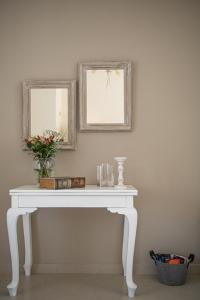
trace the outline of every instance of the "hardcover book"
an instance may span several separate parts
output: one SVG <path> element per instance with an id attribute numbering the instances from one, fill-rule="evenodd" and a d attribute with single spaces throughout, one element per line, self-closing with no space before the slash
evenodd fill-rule
<path id="1" fill-rule="evenodd" d="M 85 177 L 50 177 L 48 178 L 40 178 L 40 188 L 51 189 L 63 189 L 80 188 L 84 188 L 85 186 Z"/>

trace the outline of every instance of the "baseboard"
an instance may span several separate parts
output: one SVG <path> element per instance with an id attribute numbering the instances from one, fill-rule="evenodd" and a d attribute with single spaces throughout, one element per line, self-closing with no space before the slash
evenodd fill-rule
<path id="1" fill-rule="evenodd" d="M 122 268 L 121 264 L 84 264 L 64 263 L 62 264 L 34 264 L 32 269 L 34 274 L 35 273 L 90 273 L 92 274 L 97 273 L 114 274 L 118 274 L 122 273 Z"/>
<path id="2" fill-rule="evenodd" d="M 32 273 L 38 274 L 42 274 L 61 273 L 67 273 L 65 274 L 71 273 L 71 274 L 75 273 L 102 274 L 122 274 L 122 265 L 120 264 L 85 264 L 65 263 L 61 263 L 57 264 L 33 264 L 32 269 Z M 11 266 L 7 264 L 3 264 L 1 265 L 0 266 L 0 274 L 7 274 L 11 272 Z M 20 265 L 20 273 L 23 273 L 23 267 L 24 266 Z"/>
<path id="3" fill-rule="evenodd" d="M 33 264 L 32 273 L 39 274 L 64 273 L 76 273 L 97 274 L 122 274 L 122 264 L 85 264 L 65 263 L 61 263 L 59 264 Z M 134 264 L 134 273 L 140 275 L 150 275 L 156 273 L 156 269 L 154 263 L 150 264 Z M 191 264 L 189 268 L 189 273 L 194 274 L 200 274 L 200 264 Z M 7 264 L 0 264 L 0 274 L 9 274 L 11 271 L 11 266 Z M 20 266 L 20 272 L 23 272 L 23 266 Z"/>

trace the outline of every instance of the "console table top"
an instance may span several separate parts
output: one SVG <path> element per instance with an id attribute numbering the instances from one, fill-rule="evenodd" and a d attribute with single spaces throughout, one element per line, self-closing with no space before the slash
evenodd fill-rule
<path id="1" fill-rule="evenodd" d="M 100 187 L 96 185 L 88 185 L 84 188 L 61 189 L 58 190 L 42 189 L 38 187 L 40 186 L 34 185 L 25 185 L 12 189 L 9 191 L 10 195 L 31 194 L 43 194 L 41 195 L 50 194 L 60 194 L 85 195 L 113 195 L 111 194 L 118 195 L 132 195 L 136 196 L 138 195 L 138 191 L 133 186 L 129 185 L 124 189 L 117 188 L 113 187 Z"/>

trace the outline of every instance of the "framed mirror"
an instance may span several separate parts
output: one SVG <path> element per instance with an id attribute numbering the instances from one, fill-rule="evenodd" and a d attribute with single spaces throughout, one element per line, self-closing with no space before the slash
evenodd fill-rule
<path id="1" fill-rule="evenodd" d="M 49 81 L 45 80 L 24 80 L 23 83 L 23 140 L 29 136 L 42 135 L 45 130 L 52 130 L 61 133 L 63 137 L 63 142 L 60 149 L 75 149 L 76 143 L 76 81 L 74 80 Z"/>
<path id="2" fill-rule="evenodd" d="M 82 63 L 79 66 L 79 93 L 80 131 L 127 131 L 131 130 L 132 124 L 132 111 L 131 80 L 131 62 L 115 62 L 111 61 L 109 62 L 104 62 Z"/>

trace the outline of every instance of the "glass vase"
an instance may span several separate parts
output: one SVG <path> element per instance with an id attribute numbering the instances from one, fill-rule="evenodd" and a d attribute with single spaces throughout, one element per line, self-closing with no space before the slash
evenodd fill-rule
<path id="1" fill-rule="evenodd" d="M 114 181 L 113 166 L 112 166 L 107 163 L 103 163 L 99 166 L 97 166 L 97 185 L 99 185 L 101 187 L 113 187 L 114 185 Z"/>
<path id="2" fill-rule="evenodd" d="M 54 164 L 55 166 L 54 160 L 52 159 L 39 159 L 41 160 L 36 160 L 34 163 L 34 170 L 36 171 L 37 175 L 37 179 L 38 183 L 40 182 L 40 178 L 47 178 L 53 176 Z"/>

